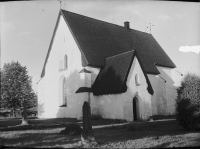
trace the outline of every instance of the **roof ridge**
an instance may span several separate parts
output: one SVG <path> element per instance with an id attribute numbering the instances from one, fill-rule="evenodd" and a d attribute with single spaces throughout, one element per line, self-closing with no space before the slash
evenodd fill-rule
<path id="1" fill-rule="evenodd" d="M 114 25 L 118 27 L 123 27 L 121 28 L 127 29 L 123 26 L 121 26 L 117 24 L 115 24 L 101 20 L 94 18 L 83 15 L 78 14 L 73 12 L 62 9 L 60 10 L 62 11 L 66 11 L 66 12 L 74 14 L 79 16 L 86 17 L 86 18 L 94 20 L 105 23 L 112 25 Z M 131 29 L 131 28 L 128 30 L 134 30 L 136 29 Z"/>
<path id="2" fill-rule="evenodd" d="M 131 32 L 132 31 L 143 33 L 148 35 L 152 35 L 152 34 L 145 32 L 134 29 L 131 29 L 130 27 Z"/>
<path id="3" fill-rule="evenodd" d="M 118 54 L 117 54 L 113 56 L 107 57 L 105 59 L 113 58 L 114 57 L 124 54 L 131 52 L 134 52 L 136 50 L 131 50 L 129 51 Z"/>
<path id="4" fill-rule="evenodd" d="M 85 17 L 89 19 L 95 20 L 101 22 L 106 23 L 111 25 L 115 25 L 115 26 L 124 28 L 125 30 L 125 27 L 117 24 L 115 24 L 101 20 L 87 16 L 78 14 L 79 13 L 76 13 L 62 9 L 61 8 L 61 12 L 62 10 L 67 12 L 70 13 L 80 16 Z M 140 31 L 135 29 L 129 28 L 129 30 L 134 31 L 140 32 L 143 33 L 150 35 L 152 34 L 146 32 Z"/>

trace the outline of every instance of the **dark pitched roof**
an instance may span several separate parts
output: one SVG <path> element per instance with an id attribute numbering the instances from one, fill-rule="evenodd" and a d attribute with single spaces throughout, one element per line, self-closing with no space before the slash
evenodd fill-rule
<path id="1" fill-rule="evenodd" d="M 42 72 L 41 77 L 45 76 L 45 68 L 51 48 L 54 37 L 55 32 L 59 21 L 60 14 L 62 14 L 73 35 L 76 42 L 80 49 L 82 57 L 82 62 L 84 66 L 89 65 L 89 66 L 104 67 L 104 59 L 109 57 L 129 51 L 134 49 L 138 52 L 138 56 L 140 57 L 146 73 L 155 74 L 159 74 L 158 69 L 154 66 L 156 65 L 173 68 L 177 67 L 175 65 L 168 56 L 162 48 L 157 42 L 151 34 L 146 33 L 139 31 L 131 29 L 128 30 L 124 27 L 106 22 L 84 16 L 63 10 L 61 10 L 58 17 L 56 25 L 45 61 Z"/>
<path id="2" fill-rule="evenodd" d="M 104 67 L 104 62 L 105 58 L 109 57 L 129 51 L 135 49 L 139 56 L 144 67 L 145 72 L 153 74 L 160 74 L 154 64 L 166 67 L 172 68 L 176 67 L 175 65 L 157 42 L 152 35 L 144 32 L 138 31 L 131 29 L 129 30 L 124 27 L 117 25 L 98 20 L 77 14 L 63 10 L 61 11 L 67 23 L 71 30 L 74 37 L 85 56 L 90 66 Z"/>
<path id="3" fill-rule="evenodd" d="M 118 93 L 122 93 L 126 92 L 127 89 L 126 82 L 130 69 L 132 65 L 133 60 L 136 55 L 136 51 L 130 51 L 125 53 L 110 57 L 105 59 L 105 65 L 103 69 L 102 68 L 94 83 L 92 87 L 92 90 L 94 95 L 113 94 Z M 142 67 L 143 72 L 147 81 L 148 86 L 148 90 L 150 94 L 153 94 L 153 90 L 149 80 L 147 76 Z"/>
<path id="4" fill-rule="evenodd" d="M 96 95 L 109 93 L 117 93 L 121 92 L 126 75 L 128 71 L 129 66 L 134 53 L 132 50 L 131 52 L 127 52 L 122 54 L 111 57 L 105 59 L 105 65 L 103 69 L 102 68 L 100 72 L 96 79 L 92 88 L 93 88 L 93 93 Z"/>

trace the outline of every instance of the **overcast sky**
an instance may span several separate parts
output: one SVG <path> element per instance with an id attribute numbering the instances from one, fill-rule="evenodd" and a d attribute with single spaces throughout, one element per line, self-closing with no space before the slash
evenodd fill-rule
<path id="1" fill-rule="evenodd" d="M 61 6 L 59 1 L 29 1 L 7 2 L 3 2 L 0 7 L 1 13 L 1 33 L 1 68 L 4 63 L 11 62 L 12 60 L 21 62 L 22 66 L 26 66 L 33 81 L 33 89 L 36 90 L 36 83 L 39 81 L 42 70 L 53 32 L 60 7 L 63 9 L 83 15 L 108 22 L 117 24 L 123 26 L 124 21 L 129 21 L 131 29 L 134 29 L 149 33 L 149 28 L 146 28 L 150 23 L 154 25 L 151 30 L 151 33 L 175 64 L 178 67 L 175 69 L 184 74 L 188 72 L 193 72 L 200 75 L 200 3 L 188 2 L 150 1 L 103 1 L 101 0 L 97 1 L 87 0 L 81 1 L 77 0 L 71 1 L 62 1 Z"/>

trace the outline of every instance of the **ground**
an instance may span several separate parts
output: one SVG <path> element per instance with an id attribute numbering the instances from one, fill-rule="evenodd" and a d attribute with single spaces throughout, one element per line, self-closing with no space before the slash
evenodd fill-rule
<path id="1" fill-rule="evenodd" d="M 92 121 L 93 126 L 93 130 L 96 142 L 92 144 L 82 144 L 80 135 L 75 136 L 63 135 L 59 134 L 60 131 L 64 129 L 66 125 L 73 122 L 78 124 L 82 127 L 82 121 L 78 121 L 75 119 L 45 119 L 41 120 L 35 119 L 29 119 L 29 125 L 25 126 L 16 125 L 16 126 L 5 127 L 5 125 L 17 124 L 17 120 L 20 124 L 20 119 L 7 119 L 7 122 L 4 118 L 4 120 L 0 120 L 0 131 L 1 145 L 5 146 L 26 147 L 38 147 L 51 148 L 55 147 L 64 148 L 88 148 L 94 147 L 101 148 L 150 148 L 181 147 L 185 147 L 200 146 L 200 131 L 187 131 L 182 128 L 175 119 L 161 120 L 149 121 L 143 122 L 139 122 L 125 123 L 124 121 L 114 120 L 97 119 Z"/>

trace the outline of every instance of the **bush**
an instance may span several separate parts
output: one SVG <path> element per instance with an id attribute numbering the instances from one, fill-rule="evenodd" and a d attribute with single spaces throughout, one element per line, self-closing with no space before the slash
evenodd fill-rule
<path id="1" fill-rule="evenodd" d="M 200 77 L 194 74 L 187 74 L 183 79 L 181 83 L 181 86 L 177 89 L 177 93 L 178 95 L 176 101 L 176 118 L 179 123 L 187 130 L 200 130 Z"/>

